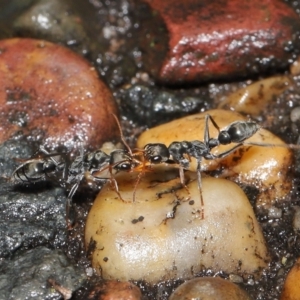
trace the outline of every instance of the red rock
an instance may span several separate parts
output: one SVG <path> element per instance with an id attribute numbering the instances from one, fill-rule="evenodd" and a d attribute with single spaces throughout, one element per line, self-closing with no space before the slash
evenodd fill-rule
<path id="1" fill-rule="evenodd" d="M 181 1 L 175 0 L 143 0 L 150 4 L 153 9 L 158 11 L 164 21 L 169 32 L 169 50 L 164 59 L 162 65 L 157 64 L 150 60 L 144 63 L 153 75 L 161 82 L 173 84 L 185 82 L 198 82 L 213 79 L 225 79 L 236 78 L 287 66 L 288 60 L 292 58 L 291 50 L 299 46 L 300 19 L 296 13 L 286 4 L 279 0 L 239 0 L 225 0 L 205 1 L 185 0 Z M 155 52 L 156 47 L 152 44 L 149 52 Z"/>
<path id="2" fill-rule="evenodd" d="M 87 146 L 98 147 L 106 140 L 110 139 L 114 135 L 119 133 L 114 119 L 110 113 L 116 113 L 116 107 L 111 92 L 99 79 L 96 72 L 86 60 L 64 47 L 43 41 L 30 39 L 10 39 L 0 41 L 0 143 L 14 136 L 24 137 L 31 141 L 36 141 L 51 148 L 64 145 L 72 149 L 76 140 L 81 139 Z"/>
<path id="3" fill-rule="evenodd" d="M 91 291 L 90 291 L 89 295 L 87 299 L 100 300 L 138 300 L 142 299 L 142 295 L 140 290 L 138 287 L 131 283 L 122 281 L 123 282 L 117 281 L 107 281 L 103 284 L 100 284 L 97 286 Z"/>

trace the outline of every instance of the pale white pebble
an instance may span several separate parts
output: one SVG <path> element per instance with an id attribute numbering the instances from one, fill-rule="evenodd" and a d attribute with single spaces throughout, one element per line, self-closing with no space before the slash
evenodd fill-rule
<path id="1" fill-rule="evenodd" d="M 229 276 L 229 280 L 234 283 L 241 283 L 243 282 L 243 278 L 241 276 L 234 274 L 230 274 Z"/>
<path id="2" fill-rule="evenodd" d="M 157 166 L 143 176 L 137 187 L 135 202 L 133 202 L 133 190 L 139 173 L 120 173 L 115 176 L 123 200 L 121 200 L 110 184 L 105 185 L 94 203 L 87 219 L 85 235 L 87 249 L 91 242 L 94 246 L 92 254 L 92 265 L 104 279 L 131 280 L 144 280 L 150 283 L 156 283 L 162 280 L 185 279 L 192 278 L 194 274 L 206 268 L 241 275 L 260 275 L 257 271 L 266 266 L 268 259 L 267 249 L 262 233 L 251 206 L 244 192 L 234 183 L 227 180 L 208 177 L 202 178 L 202 182 L 204 205 L 204 218 L 201 217 L 200 197 L 195 172 L 186 172 L 185 177 L 189 182 L 187 186 L 189 193 L 181 186 L 177 168 L 168 168 L 164 166 Z"/>
<path id="3" fill-rule="evenodd" d="M 296 107 L 292 109 L 290 114 L 290 118 L 292 122 L 296 122 L 300 120 L 300 107 Z"/>

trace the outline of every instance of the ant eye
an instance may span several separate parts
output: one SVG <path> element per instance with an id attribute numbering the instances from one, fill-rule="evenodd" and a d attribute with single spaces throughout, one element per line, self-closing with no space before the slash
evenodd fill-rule
<path id="1" fill-rule="evenodd" d="M 118 170 L 123 171 L 129 171 L 131 168 L 131 164 L 127 162 L 122 162 L 124 163 L 119 164 L 117 167 Z"/>
<path id="2" fill-rule="evenodd" d="M 159 155 L 155 156 L 154 156 L 150 158 L 150 162 L 154 164 L 157 164 L 161 162 L 162 161 L 162 157 Z"/>
<path id="3" fill-rule="evenodd" d="M 231 135 L 228 134 L 228 132 L 222 131 L 219 134 L 218 139 L 220 143 L 220 144 L 225 145 L 231 143 Z"/>

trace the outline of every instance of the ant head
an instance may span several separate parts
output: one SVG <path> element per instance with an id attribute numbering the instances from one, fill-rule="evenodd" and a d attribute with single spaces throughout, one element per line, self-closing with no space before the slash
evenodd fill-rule
<path id="1" fill-rule="evenodd" d="M 153 144 L 148 144 L 144 146 L 145 155 L 144 153 L 146 160 L 150 161 L 150 163 L 154 164 L 158 164 L 162 162 L 164 162 L 168 160 L 170 155 L 168 149 L 166 145 L 160 143 L 157 143 Z"/>
<path id="2" fill-rule="evenodd" d="M 133 163 L 132 157 L 130 155 L 127 150 L 117 149 L 118 150 L 114 150 L 111 154 L 109 163 L 112 167 L 114 169 L 118 171 L 127 171 L 131 170 Z"/>
<path id="3" fill-rule="evenodd" d="M 221 131 L 219 134 L 218 139 L 219 143 L 223 145 L 226 145 L 232 142 L 231 134 L 228 133 L 228 131 Z"/>

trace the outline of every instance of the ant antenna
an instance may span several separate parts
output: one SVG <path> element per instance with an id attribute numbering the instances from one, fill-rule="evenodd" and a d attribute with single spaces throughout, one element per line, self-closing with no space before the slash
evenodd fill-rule
<path id="1" fill-rule="evenodd" d="M 115 120 L 119 129 L 121 139 L 123 143 L 127 149 L 131 156 L 132 156 L 132 151 L 125 139 L 120 123 L 116 115 L 112 113 L 111 113 Z"/>
<path id="2" fill-rule="evenodd" d="M 284 144 L 286 143 L 280 144 L 265 143 L 253 142 L 243 142 L 242 144 L 246 146 L 251 146 L 268 147 L 278 147 L 291 149 L 296 150 L 300 150 L 300 145 L 296 144 Z"/>
<path id="3" fill-rule="evenodd" d="M 121 139 L 127 150 L 130 156 L 134 161 L 138 161 L 139 160 L 133 158 L 136 156 L 136 153 L 134 154 L 126 141 L 119 121 L 116 115 L 112 113 L 112 115 L 114 118 L 116 122 L 119 129 Z M 140 181 L 143 174 L 144 173 L 140 173 L 134 186 L 133 197 L 133 202 L 135 202 L 137 187 Z M 121 199 L 122 199 L 118 190 L 116 181 L 114 178 L 112 179 L 114 182 L 115 188 L 117 192 Z M 110 167 L 110 171 L 111 173 L 111 169 Z M 139 162 L 140 164 L 140 161 Z"/>

